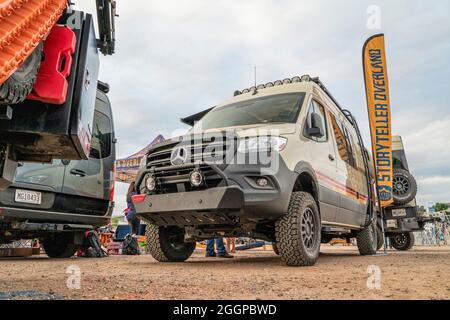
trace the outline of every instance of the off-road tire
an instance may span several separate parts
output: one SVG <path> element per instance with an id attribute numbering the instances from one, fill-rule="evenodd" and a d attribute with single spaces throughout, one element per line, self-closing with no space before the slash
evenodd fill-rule
<path id="1" fill-rule="evenodd" d="M 272 242 L 272 248 L 274 252 L 276 255 L 280 255 L 276 242 Z"/>
<path id="2" fill-rule="evenodd" d="M 376 254 L 378 245 L 377 238 L 377 224 L 375 219 L 370 226 L 364 229 L 357 231 L 356 235 L 357 245 L 360 255 L 372 255 Z"/>
<path id="3" fill-rule="evenodd" d="M 382 230 L 380 225 L 378 222 L 377 227 L 377 251 L 381 249 L 383 247 L 384 243 L 384 238 Z"/>
<path id="4" fill-rule="evenodd" d="M 407 232 L 405 233 L 396 234 L 396 235 L 392 237 L 390 237 L 390 241 L 393 247 L 397 250 L 401 251 L 405 251 L 410 250 L 413 246 L 415 242 L 414 234 L 411 232 Z"/>
<path id="5" fill-rule="evenodd" d="M 193 242 L 183 242 L 184 234 L 182 229 L 175 227 L 159 227 L 149 223 L 146 230 L 147 246 L 147 252 L 151 254 L 153 258 L 160 262 L 183 262 L 191 256 L 195 249 L 196 244 Z M 174 243 L 173 238 L 179 238 L 178 242 Z"/>
<path id="6" fill-rule="evenodd" d="M 43 43 L 40 43 L 30 55 L 23 63 L 0 87 L 0 105 L 9 105 L 22 103 L 31 92 L 36 80 L 43 54 Z"/>
<path id="7" fill-rule="evenodd" d="M 46 254 L 51 258 L 70 258 L 75 254 L 79 247 L 74 242 L 74 234 L 70 233 L 61 233 L 54 235 L 50 236 L 43 239 L 42 245 L 44 249 Z"/>
<path id="8" fill-rule="evenodd" d="M 393 172 L 393 195 L 394 203 L 398 205 L 402 205 L 408 203 L 414 199 L 417 193 L 417 183 L 414 177 L 406 170 L 396 168 Z"/>
<path id="9" fill-rule="evenodd" d="M 282 261 L 289 266 L 311 266 L 315 264 L 319 256 L 321 240 L 321 223 L 319 211 L 316 201 L 309 193 L 301 192 L 293 192 L 289 204 L 287 213 L 277 221 L 275 227 L 276 245 L 279 251 Z"/>

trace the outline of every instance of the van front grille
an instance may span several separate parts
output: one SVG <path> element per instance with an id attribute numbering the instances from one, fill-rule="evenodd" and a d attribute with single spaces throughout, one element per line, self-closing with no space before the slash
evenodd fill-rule
<path id="1" fill-rule="evenodd" d="M 148 154 L 147 159 L 147 168 L 157 180 L 157 188 L 155 193 L 168 193 L 197 191 L 226 185 L 223 176 L 218 172 L 217 167 L 226 165 L 226 162 L 234 156 L 237 148 L 237 141 L 234 137 L 224 136 L 223 138 L 215 139 L 208 138 L 198 139 L 194 138 L 183 142 L 167 144 L 155 149 Z M 199 187 L 193 187 L 190 182 L 190 175 L 193 170 L 197 170 L 201 172 L 205 182 Z M 179 152 L 180 147 L 182 150 L 181 155 L 185 157 L 181 163 L 174 163 L 173 159 L 173 152 Z M 139 187 L 140 193 L 145 193 L 145 179 L 143 179 Z"/>

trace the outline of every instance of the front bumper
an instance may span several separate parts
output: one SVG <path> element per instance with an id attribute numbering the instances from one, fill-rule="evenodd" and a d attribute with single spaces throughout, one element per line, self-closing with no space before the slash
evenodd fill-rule
<path id="1" fill-rule="evenodd" d="M 298 174 L 290 170 L 280 158 L 278 170 L 274 171 L 265 170 L 261 165 L 244 165 L 232 164 L 225 167 L 211 166 L 213 170 L 223 177 L 223 186 L 214 187 L 200 191 L 189 191 L 150 195 L 147 195 L 142 203 L 135 203 L 137 215 L 150 222 L 157 225 L 175 225 L 179 226 L 198 225 L 229 224 L 238 221 L 242 224 L 263 221 L 272 221 L 277 219 L 287 211 L 290 195 Z M 137 183 L 142 194 L 146 187 L 142 188 L 144 177 L 151 170 L 145 169 L 138 173 Z M 255 183 L 254 177 L 264 177 L 268 179 L 270 185 L 265 188 L 258 187 Z M 170 170 L 178 170 L 174 165 Z"/>
<path id="2" fill-rule="evenodd" d="M 155 195 L 147 195 L 142 202 L 133 201 L 137 214 L 137 216 L 151 223 L 164 226 L 167 225 L 202 225 L 206 224 L 211 225 L 224 225 L 235 224 L 236 222 L 233 218 L 233 213 L 239 213 L 244 203 L 244 195 L 241 189 L 235 186 L 213 188 L 202 191 Z"/>

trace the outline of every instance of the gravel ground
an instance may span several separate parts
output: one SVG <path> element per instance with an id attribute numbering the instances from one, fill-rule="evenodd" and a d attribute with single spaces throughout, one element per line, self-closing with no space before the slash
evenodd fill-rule
<path id="1" fill-rule="evenodd" d="M 204 252 L 198 251 L 185 263 L 164 264 L 156 262 L 149 255 L 135 256 L 113 256 L 102 259 L 75 258 L 60 260 L 51 260 L 44 256 L 30 258 L 0 259 L 0 299 L 187 299 L 450 299 L 450 247 L 418 247 L 408 252 L 389 251 L 388 256 L 363 257 L 359 256 L 355 247 L 327 246 L 322 247 L 320 260 L 314 267 L 300 268 L 286 267 L 272 251 L 255 250 L 237 253 L 235 259 L 203 258 Z M 81 272 L 81 289 L 67 289 L 68 276 L 67 267 L 73 265 L 79 267 Z M 368 269 L 371 264 L 381 269 L 381 289 L 368 289 L 367 282 L 369 276 Z"/>

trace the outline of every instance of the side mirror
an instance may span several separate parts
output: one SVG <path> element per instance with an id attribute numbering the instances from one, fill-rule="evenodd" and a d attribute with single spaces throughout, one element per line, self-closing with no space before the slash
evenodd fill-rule
<path id="1" fill-rule="evenodd" d="M 311 116 L 311 127 L 308 128 L 306 132 L 308 136 L 313 137 L 320 138 L 324 136 L 325 134 L 325 130 L 323 126 L 323 124 L 321 120 L 322 119 L 320 115 L 316 113 L 312 113 Z"/>

